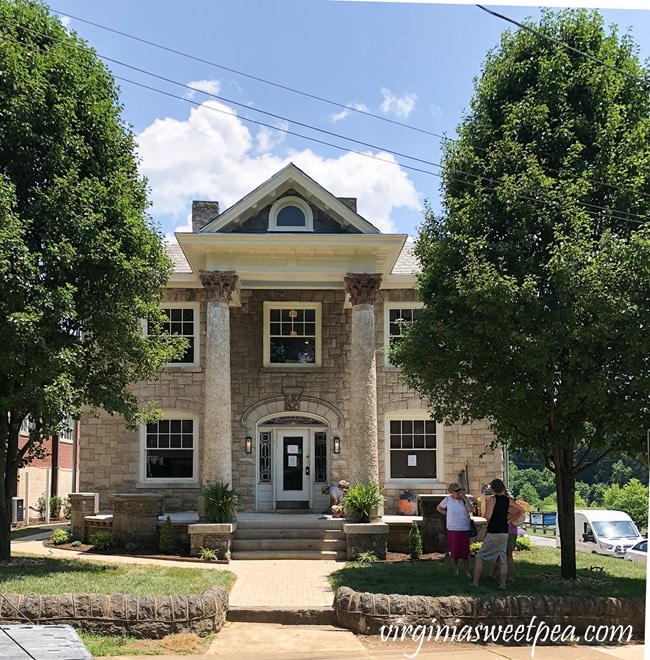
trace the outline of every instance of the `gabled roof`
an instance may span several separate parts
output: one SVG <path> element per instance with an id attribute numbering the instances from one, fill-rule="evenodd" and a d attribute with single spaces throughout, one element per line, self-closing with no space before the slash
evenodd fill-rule
<path id="1" fill-rule="evenodd" d="M 320 207 L 343 226 L 350 225 L 363 234 L 382 234 L 377 228 L 324 188 L 291 162 L 281 170 L 199 230 L 199 233 L 217 233 L 232 224 L 240 224 L 254 213 L 274 201 L 289 189 L 297 190 L 309 201 Z"/>

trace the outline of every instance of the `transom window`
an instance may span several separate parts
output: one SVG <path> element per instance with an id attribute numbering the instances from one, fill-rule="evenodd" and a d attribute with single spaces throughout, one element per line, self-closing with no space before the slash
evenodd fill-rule
<path id="1" fill-rule="evenodd" d="M 269 231 L 313 231 L 313 214 L 310 206 L 305 201 L 298 197 L 292 196 L 282 198 L 273 204 L 270 210 L 269 217 Z"/>
<path id="2" fill-rule="evenodd" d="M 440 479 L 439 468 L 438 464 L 442 457 L 441 446 L 442 427 L 435 421 L 430 419 L 427 412 L 415 413 L 406 411 L 403 418 L 398 418 L 387 419 L 386 423 L 388 472 L 391 480 L 413 480 L 424 481 Z"/>
<path id="3" fill-rule="evenodd" d="M 390 362 L 389 355 L 390 347 L 399 342 L 406 328 L 416 320 L 421 317 L 423 310 L 423 305 L 419 302 L 401 303 L 398 305 L 387 303 L 385 309 L 385 326 L 384 330 L 385 342 L 385 366 L 392 366 Z"/>
<path id="4" fill-rule="evenodd" d="M 143 427 L 143 456 L 144 478 L 148 480 L 155 480 L 194 481 L 196 473 L 196 423 L 194 419 L 187 417 L 174 417 L 168 416 L 156 422 L 150 423 Z"/>
<path id="5" fill-rule="evenodd" d="M 264 312 L 265 322 L 264 366 L 290 365 L 303 367 L 308 366 L 319 366 L 321 362 L 321 304 L 305 304 L 265 303 Z"/>
<path id="6" fill-rule="evenodd" d="M 188 303 L 175 304 L 171 303 L 166 303 L 162 305 L 162 311 L 168 319 L 162 323 L 162 331 L 172 335 L 184 337 L 188 340 L 188 344 L 182 356 L 170 362 L 169 364 L 178 366 L 183 365 L 199 365 L 198 338 L 198 327 L 199 311 L 198 304 Z"/>

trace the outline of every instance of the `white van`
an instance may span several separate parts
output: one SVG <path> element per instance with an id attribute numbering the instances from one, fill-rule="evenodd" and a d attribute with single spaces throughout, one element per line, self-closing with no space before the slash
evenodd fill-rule
<path id="1" fill-rule="evenodd" d="M 643 539 L 629 515 L 621 511 L 589 509 L 577 509 L 575 513 L 575 530 L 576 550 L 618 557 L 623 557 L 627 549 Z M 559 532 L 559 526 L 556 526 L 556 547 L 562 547 Z"/>

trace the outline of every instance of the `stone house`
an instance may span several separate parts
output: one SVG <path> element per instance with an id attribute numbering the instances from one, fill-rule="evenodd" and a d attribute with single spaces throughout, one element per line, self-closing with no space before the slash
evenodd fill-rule
<path id="1" fill-rule="evenodd" d="M 240 496 L 239 511 L 323 510 L 328 502 L 320 488 L 344 478 L 351 482 L 379 481 L 387 498 L 385 513 L 396 513 L 400 492 L 445 493 L 448 481 L 464 479 L 472 491 L 502 472 L 502 454 L 485 451 L 492 438 L 485 423 L 442 425 L 431 420 L 426 403 L 400 382 L 400 371 L 388 362 L 387 348 L 421 309 L 414 287 L 417 264 L 405 235 L 384 234 L 356 212 L 356 199 L 336 197 L 291 163 L 222 213 L 217 202 L 193 202 L 192 213 L 193 232 L 177 234 L 178 244 L 169 248 L 176 267 L 164 291 L 162 306 L 169 318 L 169 331 L 190 340 L 186 354 L 156 381 L 134 385 L 142 401 L 157 401 L 163 418 L 136 431 L 128 430 L 120 419 L 106 415 L 82 419 L 80 445 L 80 490 L 98 492 L 104 508 L 111 494 L 149 492 L 164 494 L 166 511 L 196 511 L 201 484 L 217 480 L 233 484 Z"/>

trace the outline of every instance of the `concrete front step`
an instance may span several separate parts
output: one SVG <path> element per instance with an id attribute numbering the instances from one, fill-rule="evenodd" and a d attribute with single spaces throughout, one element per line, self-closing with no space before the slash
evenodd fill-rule
<path id="1" fill-rule="evenodd" d="M 226 616 L 226 620 L 232 622 L 271 623 L 287 625 L 336 625 L 336 613 L 332 607 L 305 607 L 301 608 L 283 607 L 229 607 Z"/>
<path id="2" fill-rule="evenodd" d="M 325 560 L 346 561 L 346 551 L 306 550 L 279 550 L 275 551 L 267 550 L 258 550 L 256 551 L 232 551 L 231 556 L 231 560 L 276 560 L 285 559 L 308 560 Z"/>
<path id="3" fill-rule="evenodd" d="M 336 540 L 345 538 L 344 531 L 337 529 L 315 529 L 311 528 L 305 529 L 298 529 L 294 527 L 281 529 L 271 528 L 245 528 L 243 529 L 238 526 L 236 533 L 236 540 L 242 540 L 263 538 L 286 539 L 332 539 Z"/>
<path id="4" fill-rule="evenodd" d="M 301 538 L 280 539 L 274 538 L 258 538 L 240 539 L 237 535 L 231 546 L 231 552 L 263 550 L 274 551 L 340 551 L 345 552 L 347 548 L 347 544 L 345 539 Z"/>

